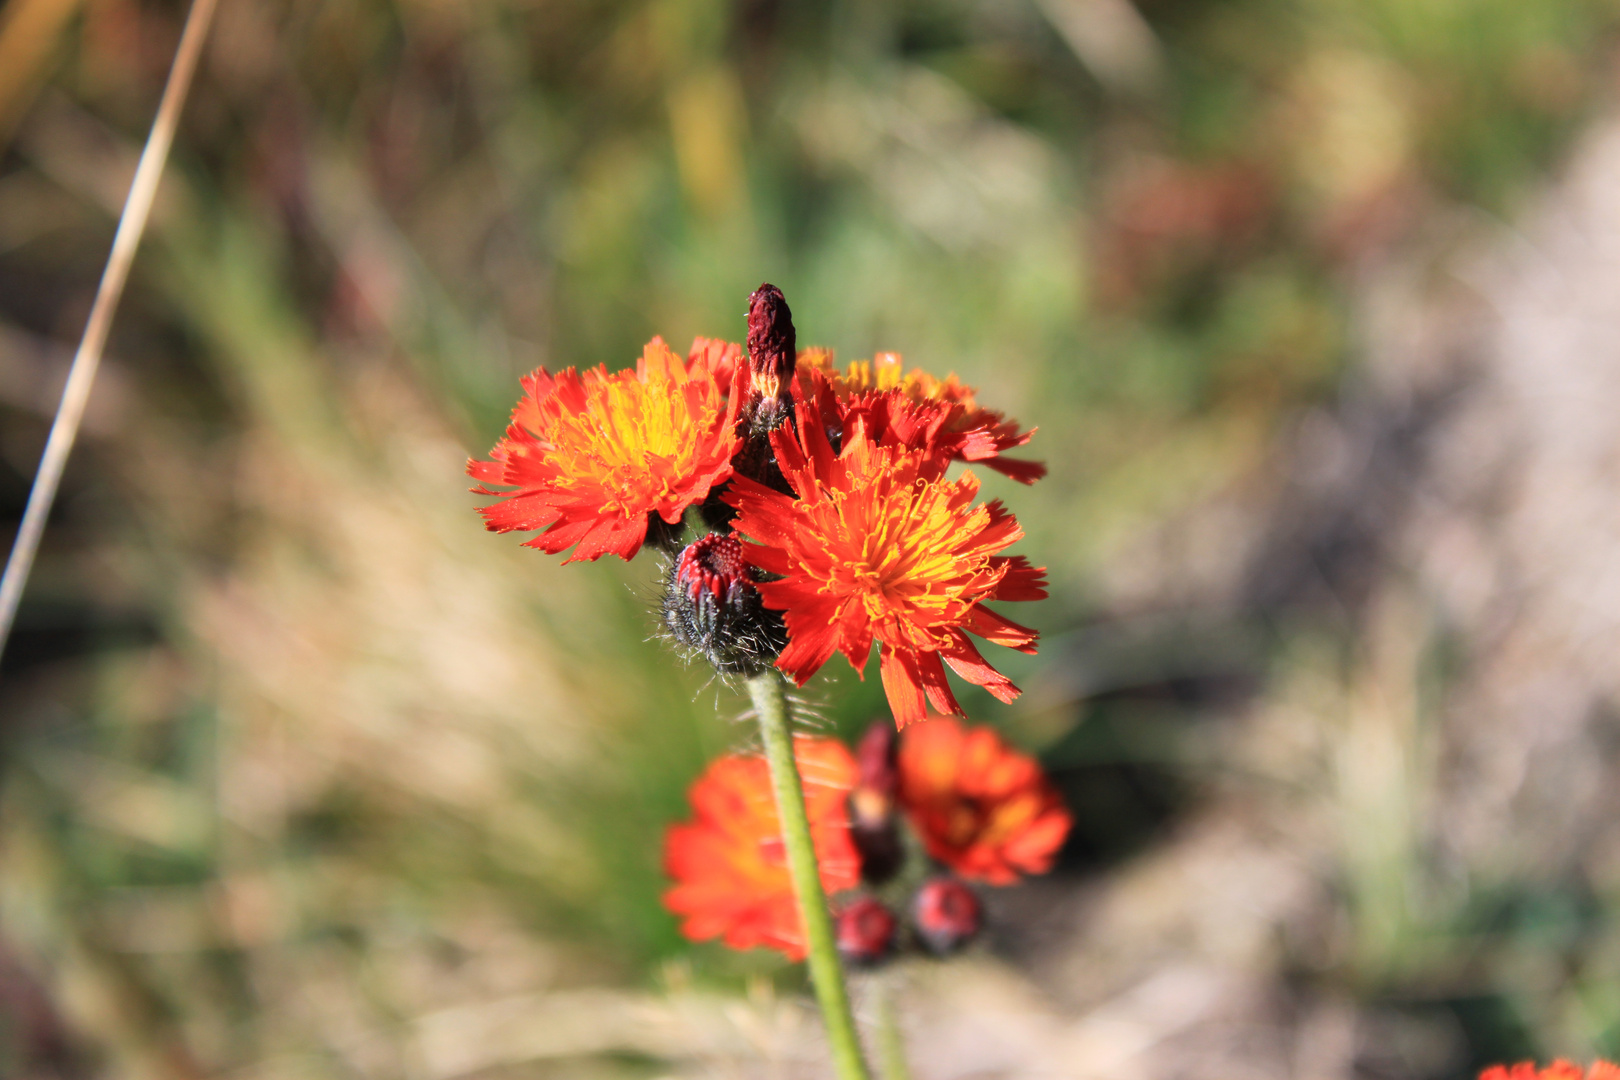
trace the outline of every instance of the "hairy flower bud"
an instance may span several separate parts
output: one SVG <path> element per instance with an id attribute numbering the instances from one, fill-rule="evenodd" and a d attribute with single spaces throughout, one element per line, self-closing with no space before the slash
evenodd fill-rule
<path id="1" fill-rule="evenodd" d="M 853 964 L 873 964 L 885 958 L 892 949 L 898 924 L 895 916 L 888 907 L 874 898 L 862 896 L 845 905 L 838 911 L 836 919 L 836 942 L 838 950 L 845 960 Z"/>
<path id="2" fill-rule="evenodd" d="M 793 407 L 791 391 L 796 355 L 796 333 L 789 307 L 781 290 L 765 282 L 750 296 L 747 323 L 747 351 L 755 398 L 751 404 L 749 424 L 756 433 L 763 434 L 775 428 L 791 415 Z"/>
<path id="3" fill-rule="evenodd" d="M 937 877 L 925 882 L 913 900 L 913 916 L 918 936 L 926 947 L 936 955 L 945 956 L 958 950 L 976 936 L 982 926 L 982 908 L 978 897 L 960 881 L 946 877 Z"/>
<path id="4" fill-rule="evenodd" d="M 786 635 L 781 615 L 764 607 L 756 587 L 756 570 L 745 561 L 741 542 L 729 534 L 711 533 L 688 545 L 671 563 L 667 574 L 663 610 L 664 624 L 678 643 L 703 655 L 721 674 L 749 676 L 767 668 L 785 645 Z"/>
<path id="5" fill-rule="evenodd" d="M 904 847 L 900 836 L 896 806 L 898 779 L 896 768 L 897 742 L 894 728 L 888 720 L 881 719 L 870 726 L 855 750 L 861 779 L 850 797 L 850 818 L 853 838 L 862 858 L 862 877 L 871 884 L 879 885 L 891 880 L 899 870 L 904 858 Z"/>

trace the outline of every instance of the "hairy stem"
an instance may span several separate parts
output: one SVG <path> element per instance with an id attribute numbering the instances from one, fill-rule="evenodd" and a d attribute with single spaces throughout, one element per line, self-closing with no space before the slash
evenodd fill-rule
<path id="1" fill-rule="evenodd" d="M 789 726 L 785 684 L 776 670 L 768 670 L 747 680 L 750 696 L 756 710 L 782 828 L 787 861 L 805 930 L 810 977 L 822 1013 L 838 1080 L 871 1080 L 860 1044 L 840 961 L 835 946 L 832 924 L 811 837 L 800 776 L 795 762 Z"/>

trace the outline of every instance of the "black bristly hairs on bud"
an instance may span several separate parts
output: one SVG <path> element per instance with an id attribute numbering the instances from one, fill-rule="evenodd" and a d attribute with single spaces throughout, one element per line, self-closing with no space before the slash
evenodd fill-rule
<path id="1" fill-rule="evenodd" d="M 655 511 L 648 514 L 648 526 L 645 543 L 654 549 L 672 558 L 677 557 L 683 548 L 683 540 L 686 530 L 684 521 L 672 525 L 665 521 L 660 514 Z"/>
<path id="2" fill-rule="evenodd" d="M 662 610 L 663 624 L 677 642 L 705 658 L 721 675 L 749 677 L 767 669 L 784 647 L 787 639 L 781 613 L 765 608 L 757 589 L 757 571 L 745 561 L 741 541 L 727 533 L 709 533 L 685 547 L 671 562 L 666 577 Z"/>

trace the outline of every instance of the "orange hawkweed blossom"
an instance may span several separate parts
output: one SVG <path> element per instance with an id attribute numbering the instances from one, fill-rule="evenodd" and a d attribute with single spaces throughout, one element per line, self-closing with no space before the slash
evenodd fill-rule
<path id="1" fill-rule="evenodd" d="M 1059 794 L 1033 759 L 1006 746 L 993 729 L 979 727 L 968 730 L 952 718 L 938 717 L 903 731 L 897 761 L 900 801 L 930 856 L 965 878 L 1002 886 L 1016 882 L 1021 874 L 1039 874 L 1049 871 L 1073 821 Z"/>
<path id="2" fill-rule="evenodd" d="M 1510 1066 L 1496 1065 L 1485 1069 L 1479 1075 L 1479 1080 L 1620 1080 L 1620 1066 L 1604 1060 L 1596 1060 L 1587 1071 L 1565 1059 L 1558 1059 L 1548 1066 L 1538 1070 L 1534 1062 L 1521 1062 Z"/>
<path id="3" fill-rule="evenodd" d="M 997 554 L 1023 536 L 1019 523 L 1000 503 L 974 504 L 980 486 L 971 472 L 947 481 L 936 454 L 907 447 L 891 427 L 880 436 L 859 416 L 841 432 L 842 449 L 835 455 L 813 401 L 797 402 L 797 436 L 787 423 L 770 433 L 776 460 L 796 499 L 738 475 L 724 499 L 739 511 L 731 527 L 754 542 L 743 546 L 747 560 L 778 579 L 756 586 L 766 607 L 783 611 L 789 640 L 776 665 L 802 686 L 837 650 L 860 672 L 875 640 L 880 647 L 882 681 L 898 728 L 923 719 L 929 702 L 938 712 L 961 714 L 941 662 L 1005 702 L 1017 698 L 1020 689 L 983 659 L 967 633 L 1030 654 L 1038 634 L 991 611 L 983 602 L 1036 600 L 1046 596 L 1043 572 L 1021 558 Z"/>
<path id="4" fill-rule="evenodd" d="M 1620 1080 L 1620 1065 L 1605 1061 L 1593 1061 L 1591 1069 L 1582 1069 L 1572 1061 L 1566 1061 L 1561 1057 L 1543 1069 L 1536 1069 L 1536 1061 L 1522 1061 L 1515 1065 L 1492 1065 L 1479 1075 L 1479 1080 Z"/>
<path id="5" fill-rule="evenodd" d="M 741 354 L 737 347 L 700 339 L 684 362 L 659 338 L 652 339 L 634 370 L 609 373 L 602 366 L 580 373 L 570 367 L 553 377 L 542 367 L 522 380 L 526 392 L 515 408 L 509 428 L 486 461 L 470 461 L 466 471 L 478 481 L 516 489 L 502 492 L 483 485 L 474 491 L 501 499 L 480 509 L 490 531 L 545 530 L 525 544 L 555 554 L 578 544 L 568 562 L 594 560 L 607 553 L 630 559 L 640 550 L 655 519 L 678 527 L 687 508 L 700 503 L 732 474 L 732 460 L 741 442 L 735 428 L 741 394 L 730 393 Z"/>
<path id="6" fill-rule="evenodd" d="M 871 398 L 875 394 L 889 393 L 911 403 L 939 405 L 945 412 L 935 440 L 955 460 L 978 463 L 1028 485 L 1047 475 L 1044 463 L 1003 457 L 1004 451 L 1027 444 L 1036 430 L 1020 431 L 1017 422 L 1006 419 L 1002 413 L 978 406 L 975 388 L 962 384 L 953 372 L 941 380 L 917 367 L 905 372 L 899 353 L 880 352 L 870 361 L 853 361 L 844 372 L 838 372 L 829 349 L 811 348 L 799 352 L 797 360 L 802 392 L 813 397 L 821 380 L 827 383 L 839 404 Z"/>
<path id="7" fill-rule="evenodd" d="M 670 827 L 666 838 L 665 868 L 676 884 L 663 896 L 666 907 L 683 918 L 682 933 L 691 940 L 721 939 L 732 948 L 770 947 L 782 951 L 791 961 L 805 958 L 805 935 L 793 892 L 767 761 L 757 756 L 730 755 L 714 761 L 689 791 L 696 820 Z M 829 894 L 855 887 L 859 880 L 859 857 L 851 839 L 846 804 L 858 772 L 850 752 L 836 740 L 799 736 L 794 739 L 795 756 L 803 783 L 808 819 L 823 886 Z"/>

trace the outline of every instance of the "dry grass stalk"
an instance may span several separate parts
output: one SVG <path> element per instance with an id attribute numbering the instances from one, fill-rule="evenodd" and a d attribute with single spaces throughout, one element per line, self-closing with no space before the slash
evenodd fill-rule
<path id="1" fill-rule="evenodd" d="M 0 587 L 0 653 L 4 650 L 66 463 L 78 433 L 114 315 L 149 215 L 217 0 L 196 0 L 191 10 L 158 109 L 125 204 L 111 250 L 63 394 Z"/>

